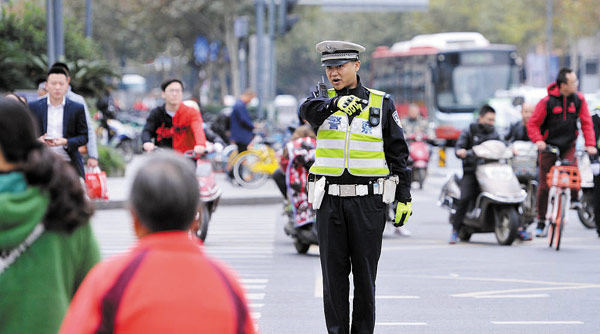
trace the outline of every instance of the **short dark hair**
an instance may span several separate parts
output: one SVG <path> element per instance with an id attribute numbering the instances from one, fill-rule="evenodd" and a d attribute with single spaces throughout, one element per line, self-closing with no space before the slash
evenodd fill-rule
<path id="1" fill-rule="evenodd" d="M 70 70 L 67 64 L 62 62 L 55 62 L 51 67 L 51 68 L 56 67 L 62 68 L 66 71 L 68 76 L 70 76 Z"/>
<path id="2" fill-rule="evenodd" d="M 140 219 L 141 223 L 152 232 L 175 230 L 187 230 L 195 218 L 199 203 L 199 190 L 193 163 L 189 160 L 172 152 L 160 152 L 152 155 L 140 169 L 135 177 L 131 190 L 130 201 L 132 208 Z"/>
<path id="3" fill-rule="evenodd" d="M 181 80 L 174 78 L 164 81 L 161 85 L 161 89 L 163 92 L 165 91 L 167 86 L 168 86 L 172 83 L 175 82 L 179 83 L 182 87 L 183 90 L 184 86 Z"/>
<path id="4" fill-rule="evenodd" d="M 561 68 L 557 75 L 556 79 L 556 83 L 559 89 L 561 84 L 567 84 L 568 82 L 566 75 L 573 72 L 572 69 L 565 67 L 563 68 Z"/>
<path id="5" fill-rule="evenodd" d="M 479 117 L 481 117 L 488 113 L 495 113 L 495 109 L 488 104 L 485 104 L 480 108 L 479 113 Z"/>
<path id="6" fill-rule="evenodd" d="M 51 67 L 48 72 L 47 77 L 48 77 L 52 74 L 62 74 L 69 78 L 69 76 L 68 71 L 61 67 Z"/>

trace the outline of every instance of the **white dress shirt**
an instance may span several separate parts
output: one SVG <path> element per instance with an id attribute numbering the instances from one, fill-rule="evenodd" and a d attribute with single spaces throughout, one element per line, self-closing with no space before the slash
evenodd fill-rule
<path id="1" fill-rule="evenodd" d="M 64 96 L 61 103 L 57 106 L 52 106 L 50 101 L 50 97 L 48 95 L 47 102 L 47 126 L 46 137 L 55 138 L 63 138 L 63 120 L 64 108 L 66 100 Z M 67 161 L 70 161 L 70 158 L 66 150 L 63 146 L 52 146 L 51 149 L 58 154 Z"/>

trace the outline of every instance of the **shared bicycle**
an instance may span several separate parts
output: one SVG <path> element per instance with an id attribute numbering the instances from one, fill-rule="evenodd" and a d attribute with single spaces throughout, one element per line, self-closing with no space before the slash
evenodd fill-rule
<path id="1" fill-rule="evenodd" d="M 555 153 L 557 158 L 555 164 L 550 170 L 546 176 L 546 181 L 549 188 L 548 205 L 545 219 L 549 222 L 549 247 L 553 247 L 558 251 L 560 247 L 565 224 L 567 223 L 568 217 L 567 213 L 569 209 L 571 201 L 571 191 L 574 190 L 578 192 L 581 186 L 580 172 L 577 166 L 573 166 L 573 162 L 568 160 L 561 160 L 559 148 L 551 145 L 547 145 L 547 152 Z"/>

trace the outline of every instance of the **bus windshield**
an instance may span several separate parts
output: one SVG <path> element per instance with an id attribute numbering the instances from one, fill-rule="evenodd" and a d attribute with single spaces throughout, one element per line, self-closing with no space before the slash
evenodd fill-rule
<path id="1" fill-rule="evenodd" d="M 445 66 L 444 68 L 440 68 L 439 79 L 436 84 L 436 101 L 438 106 L 441 111 L 449 112 L 454 111 L 463 111 L 466 109 L 474 109 L 478 107 L 493 95 L 496 90 L 509 89 L 511 82 L 512 67 L 508 64 L 501 65 L 477 66 L 464 66 L 460 65 L 455 67 Z"/>

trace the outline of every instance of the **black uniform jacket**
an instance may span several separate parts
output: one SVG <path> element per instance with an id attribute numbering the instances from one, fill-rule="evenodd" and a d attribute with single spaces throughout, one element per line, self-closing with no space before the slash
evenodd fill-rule
<path id="1" fill-rule="evenodd" d="M 407 168 L 407 160 L 409 155 L 408 146 L 405 140 L 402 128 L 392 100 L 390 96 L 386 95 L 383 101 L 381 117 L 382 135 L 384 143 L 384 150 L 386 161 L 392 175 L 398 175 L 400 180 L 396 190 L 396 200 L 406 202 L 411 200 L 410 191 L 410 169 Z M 314 129 L 316 133 L 320 125 L 332 114 L 336 111 L 332 102 L 335 98 L 321 97 L 315 97 L 311 96 L 300 106 L 300 114 L 301 118 L 307 120 Z M 360 177 L 351 175 L 346 168 L 342 175 L 337 177 L 327 177 L 328 182 L 334 184 L 366 184 L 378 178 L 376 177 Z M 344 89 L 336 92 L 338 96 L 353 95 L 363 99 L 368 99 L 370 93 L 360 82 L 359 76 L 357 88 L 351 89 Z M 352 115 L 349 120 L 351 122 L 355 115 Z"/>

